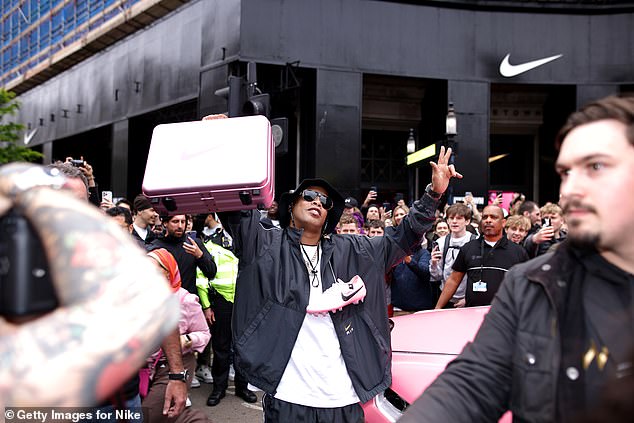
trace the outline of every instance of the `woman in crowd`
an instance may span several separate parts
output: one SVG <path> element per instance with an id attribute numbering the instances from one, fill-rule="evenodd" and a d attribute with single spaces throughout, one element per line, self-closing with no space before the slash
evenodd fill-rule
<path id="1" fill-rule="evenodd" d="M 409 208 L 405 205 L 398 205 L 393 209 L 392 218 L 392 223 L 394 227 L 398 226 L 404 217 L 408 214 L 409 210 Z"/>
<path id="2" fill-rule="evenodd" d="M 435 239 L 439 238 L 448 234 L 449 232 L 449 227 L 446 221 L 444 220 L 438 220 L 435 225 L 434 230 L 435 235 L 436 235 Z"/>
<path id="3" fill-rule="evenodd" d="M 179 327 L 181 335 L 181 348 L 183 356 L 183 364 L 187 372 L 186 382 L 189 389 L 196 366 L 196 359 L 193 351 L 202 352 L 209 341 L 211 336 L 209 329 L 197 297 L 181 287 L 181 279 L 177 263 L 173 256 L 165 249 L 161 248 L 152 251 L 147 254 L 156 264 L 165 276 L 175 295 L 179 298 L 181 306 L 181 314 L 179 322 Z M 173 421 L 180 423 L 191 422 L 207 422 L 207 418 L 202 411 L 193 409 L 188 406 L 176 420 L 170 420 L 162 414 L 164 394 L 169 378 L 166 360 L 161 350 L 148 359 L 148 366 L 152 367 L 153 375 L 148 393 L 141 405 L 148 408 L 148 413 L 144 413 L 144 422 L 155 423 Z"/>

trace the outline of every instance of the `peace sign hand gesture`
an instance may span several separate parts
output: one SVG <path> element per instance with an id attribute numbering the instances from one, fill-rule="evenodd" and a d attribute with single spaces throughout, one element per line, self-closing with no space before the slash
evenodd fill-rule
<path id="1" fill-rule="evenodd" d="M 460 179 L 464 176 L 456 171 L 454 165 L 448 165 L 452 152 L 451 148 L 446 149 L 442 146 L 439 153 L 438 163 L 430 162 L 432 169 L 432 190 L 437 193 L 441 194 L 445 192 L 449 184 L 450 179 L 453 177 Z"/>

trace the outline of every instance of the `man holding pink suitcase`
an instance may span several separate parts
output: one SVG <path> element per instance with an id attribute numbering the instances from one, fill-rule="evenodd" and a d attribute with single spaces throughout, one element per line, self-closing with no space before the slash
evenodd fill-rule
<path id="1" fill-rule="evenodd" d="M 235 253 L 240 260 L 232 322 L 235 347 L 235 363 L 246 375 L 250 383 L 264 391 L 264 417 L 266 422 L 282 422 L 297 421 L 362 422 L 364 418 L 359 402 L 366 402 L 391 384 L 390 362 L 391 358 L 389 330 L 384 297 L 384 273 L 416 247 L 433 224 L 438 201 L 448 185 L 451 177 L 462 177 L 448 161 L 452 151 L 442 148 L 437 163 L 430 163 L 433 169 L 432 182 L 390 237 L 341 236 L 332 233 L 343 211 L 345 199 L 324 179 L 305 179 L 294 191 L 281 195 L 279 203 L 280 229 L 262 225 L 258 211 L 251 210 L 224 214 L 221 219 L 234 240 Z"/>

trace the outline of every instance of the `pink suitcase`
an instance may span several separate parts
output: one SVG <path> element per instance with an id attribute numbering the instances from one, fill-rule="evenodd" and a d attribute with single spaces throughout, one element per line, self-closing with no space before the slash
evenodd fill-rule
<path id="1" fill-rule="evenodd" d="M 157 125 L 153 133 L 142 188 L 144 194 L 150 198 L 158 212 L 191 214 L 270 207 L 274 197 L 274 145 L 269 121 L 263 116 L 233 118 Z"/>

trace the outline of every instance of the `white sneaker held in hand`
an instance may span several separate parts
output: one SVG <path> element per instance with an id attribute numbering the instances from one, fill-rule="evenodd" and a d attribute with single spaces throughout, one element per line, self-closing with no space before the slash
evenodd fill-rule
<path id="1" fill-rule="evenodd" d="M 339 279 L 319 297 L 312 300 L 306 308 L 306 312 L 312 314 L 323 314 L 329 312 L 335 312 L 350 304 L 357 304 L 365 298 L 367 291 L 364 283 L 360 276 L 356 275 L 349 282 L 345 282 Z"/>

